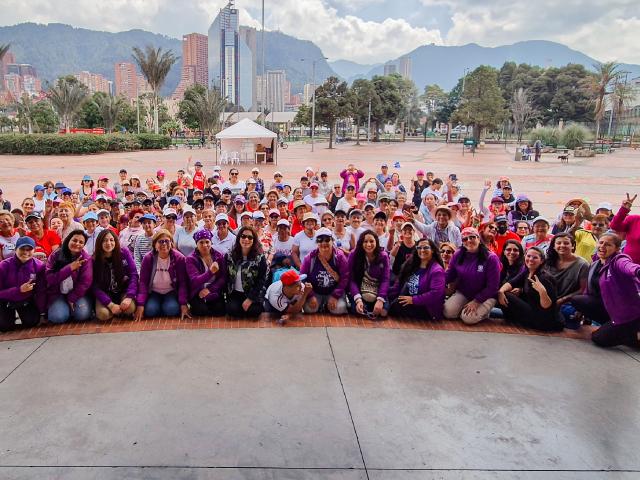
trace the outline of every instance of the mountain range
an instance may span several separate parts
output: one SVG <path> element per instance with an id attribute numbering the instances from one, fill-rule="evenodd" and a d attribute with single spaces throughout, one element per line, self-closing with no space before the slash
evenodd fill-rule
<path id="1" fill-rule="evenodd" d="M 141 30 L 133 30 L 115 33 L 97 31 L 56 23 L 46 24 L 24 23 L 12 26 L 0 27 L 0 44 L 11 43 L 11 49 L 19 63 L 30 63 L 35 67 L 41 79 L 50 82 L 61 76 L 87 70 L 114 80 L 114 63 L 121 61 L 132 61 L 132 47 L 152 44 L 181 56 L 182 52 L 181 40 Z M 459 46 L 440 46 L 432 44 L 418 47 L 406 54 L 412 59 L 412 77 L 420 91 L 428 84 L 437 84 L 446 90 L 452 89 L 466 69 L 472 70 L 480 65 L 489 65 L 500 68 L 506 60 L 547 67 L 577 63 L 592 69 L 597 60 L 561 44 L 548 41 L 532 40 L 496 47 L 484 47 L 474 44 Z M 350 82 L 357 78 L 370 78 L 383 73 L 384 64 L 364 65 L 346 60 L 327 62 L 320 48 L 311 41 L 301 40 L 278 31 L 265 31 L 265 70 L 285 70 L 292 85 L 292 93 L 301 92 L 304 84 L 312 81 L 313 60 L 316 60 L 315 77 L 316 83 L 320 83 L 329 76 L 336 75 Z M 180 79 L 182 61 L 178 60 L 167 77 L 162 94 L 167 95 L 173 92 Z M 629 73 L 629 78 L 640 76 L 640 65 L 622 64 L 621 69 Z M 257 71 L 262 72 L 261 57 L 258 53 Z M 260 33 L 257 37 L 257 51 L 260 52 Z"/>

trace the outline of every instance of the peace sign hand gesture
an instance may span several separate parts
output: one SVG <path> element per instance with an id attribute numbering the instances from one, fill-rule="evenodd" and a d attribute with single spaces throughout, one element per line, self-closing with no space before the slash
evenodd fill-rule
<path id="1" fill-rule="evenodd" d="M 533 288 L 540 294 L 547 293 L 546 289 L 537 276 L 538 275 L 533 275 L 533 277 L 529 279 Z"/>
<path id="2" fill-rule="evenodd" d="M 625 208 L 630 209 L 631 209 L 633 203 L 636 199 L 638 195 L 637 194 L 632 197 L 630 197 L 629 193 L 626 193 L 626 200 L 624 200 L 622 204 Z"/>

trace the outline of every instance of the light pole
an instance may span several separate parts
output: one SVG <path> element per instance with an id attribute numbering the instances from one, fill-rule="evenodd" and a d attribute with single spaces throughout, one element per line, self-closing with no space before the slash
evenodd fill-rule
<path id="1" fill-rule="evenodd" d="M 315 83 L 315 70 L 316 60 L 313 60 L 312 65 L 312 90 L 313 88 L 312 97 L 312 108 L 311 131 L 311 152 L 314 152 L 314 147 L 315 125 L 315 116 L 316 96 L 315 92 L 316 88 Z"/>
<path id="2" fill-rule="evenodd" d="M 265 71 L 265 54 L 264 31 L 264 0 L 262 0 L 262 17 L 261 40 L 261 55 L 262 59 L 261 78 L 261 83 L 260 87 L 261 95 L 261 101 L 260 112 L 264 114 L 265 94 L 265 86 L 266 82 L 264 77 Z"/>
<path id="3" fill-rule="evenodd" d="M 368 108 L 368 114 L 367 133 L 367 143 L 370 143 L 370 136 L 371 116 L 371 99 L 369 99 Z"/>
<path id="4" fill-rule="evenodd" d="M 138 82 L 136 77 L 136 100 L 137 120 L 137 133 L 140 134 L 140 114 L 139 97 Z"/>

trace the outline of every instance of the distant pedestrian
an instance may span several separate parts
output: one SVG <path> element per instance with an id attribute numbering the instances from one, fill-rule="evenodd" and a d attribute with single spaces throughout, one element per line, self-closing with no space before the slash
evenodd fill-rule
<path id="1" fill-rule="evenodd" d="M 542 143 L 540 139 L 537 139 L 534 144 L 535 156 L 535 162 L 539 162 L 541 157 L 542 149 Z"/>

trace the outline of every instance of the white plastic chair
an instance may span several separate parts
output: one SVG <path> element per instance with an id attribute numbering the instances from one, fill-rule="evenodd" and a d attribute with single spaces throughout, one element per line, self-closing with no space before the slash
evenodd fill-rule
<path id="1" fill-rule="evenodd" d="M 240 164 L 240 160 L 239 155 L 237 151 L 233 151 L 232 153 L 231 151 L 231 156 L 230 161 L 232 165 L 234 164 L 238 165 Z"/>
<path id="2" fill-rule="evenodd" d="M 229 157 L 229 153 L 226 151 L 222 151 L 221 154 L 220 159 L 220 163 L 224 165 L 228 164 L 230 159 Z"/>

